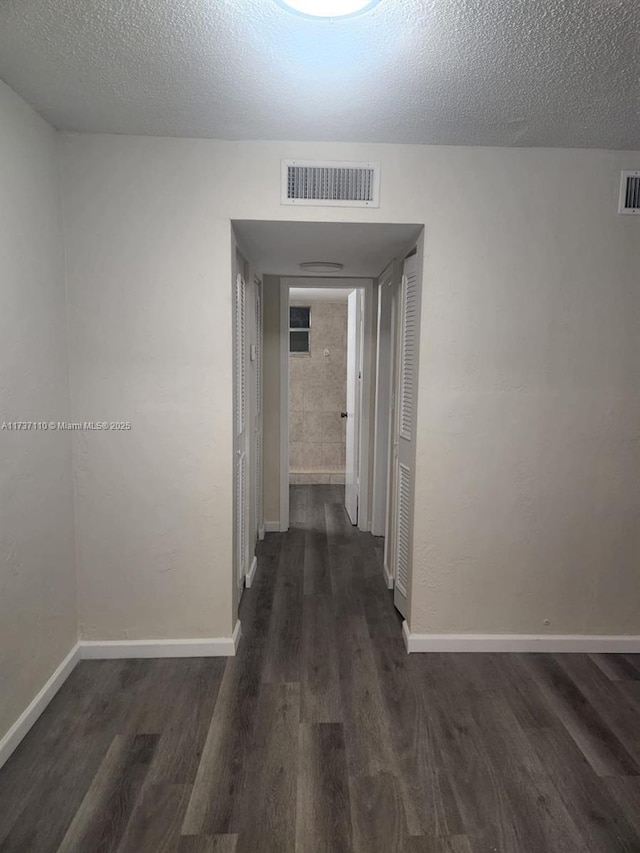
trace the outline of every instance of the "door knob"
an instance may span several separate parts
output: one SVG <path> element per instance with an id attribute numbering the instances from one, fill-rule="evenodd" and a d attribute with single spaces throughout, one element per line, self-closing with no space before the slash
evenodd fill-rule
<path id="1" fill-rule="evenodd" d="M 348 413 L 346 412 L 340 412 L 341 419 L 342 418 L 346 418 L 348 417 Z"/>

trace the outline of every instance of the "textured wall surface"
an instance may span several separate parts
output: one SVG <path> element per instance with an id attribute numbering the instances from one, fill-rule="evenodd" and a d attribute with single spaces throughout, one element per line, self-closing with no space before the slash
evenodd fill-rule
<path id="1" fill-rule="evenodd" d="M 175 161 L 158 160 L 134 139 L 121 139 L 121 150 L 110 148 L 113 140 L 67 139 L 64 161 L 64 205 L 67 239 L 69 345 L 74 416 L 79 420 L 131 421 L 129 432 L 85 433 L 74 435 L 80 634 L 85 639 L 228 637 L 232 631 L 232 373 L 231 232 L 229 220 L 216 216 L 216 188 L 223 184 L 222 164 L 208 158 L 206 142 L 201 150 L 205 160 L 183 157 L 180 144 L 174 149 Z"/>
<path id="2" fill-rule="evenodd" d="M 230 139 L 301 139 L 472 145 L 495 145 L 640 148 L 640 113 L 638 106 L 640 4 L 631 0 L 482 0 L 402 0 L 383 0 L 371 13 L 345 21 L 310 20 L 289 13 L 273 0 L 118 0 L 4 0 L 0 5 L 0 75 L 58 127 L 66 130 Z"/>
<path id="3" fill-rule="evenodd" d="M 0 83 L 0 394 L 0 421 L 68 421 L 70 416 L 68 384 L 63 247 L 56 137 L 54 131 L 8 88 Z M 0 739 L 34 697 L 76 642 L 76 576 L 73 531 L 73 499 L 70 431 L 16 431 L 0 429 Z"/>
<path id="4" fill-rule="evenodd" d="M 619 172 L 640 162 L 640 153 L 284 143 L 242 143 L 72 135 L 64 138 L 64 181 L 67 218 L 73 402 L 78 415 L 100 410 L 135 422 L 131 436 L 81 437 L 76 447 L 82 619 L 92 636 L 157 635 L 227 635 L 231 619 L 232 396 L 231 391 L 230 219 L 425 222 L 426 238 L 419 386 L 415 554 L 410 627 L 417 632 L 640 632 L 639 596 L 640 338 L 640 219 L 616 215 Z M 381 208 L 375 210 L 282 208 L 279 203 L 281 157 L 380 160 L 382 168 Z"/>
<path id="5" fill-rule="evenodd" d="M 332 482 L 344 480 L 334 475 L 344 474 L 345 462 L 345 422 L 340 413 L 346 409 L 346 357 L 347 301 L 333 303 L 324 301 L 311 302 L 297 299 L 292 296 L 289 301 L 291 305 L 305 304 L 311 308 L 310 356 L 290 354 L 289 361 L 289 427 L 290 483 L 313 483 Z"/>

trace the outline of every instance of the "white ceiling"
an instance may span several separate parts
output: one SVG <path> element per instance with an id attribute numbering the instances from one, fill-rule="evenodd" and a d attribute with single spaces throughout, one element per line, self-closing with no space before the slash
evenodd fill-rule
<path id="1" fill-rule="evenodd" d="M 420 234 L 421 226 L 399 224 L 249 221 L 234 221 L 235 231 L 251 260 L 262 273 L 298 277 L 304 276 L 304 272 L 300 270 L 300 263 L 308 261 L 324 261 L 341 263 L 345 267 L 333 277 L 377 277 L 392 259 L 407 251 Z M 309 278 L 317 280 L 317 275 Z"/>
<path id="2" fill-rule="evenodd" d="M 0 0 L 0 76 L 58 128 L 76 131 L 246 139 L 313 140 L 485 145 L 640 148 L 640 2 L 636 0 L 385 0 L 365 15 L 340 21 L 314 20 L 290 14 L 273 0 Z"/>

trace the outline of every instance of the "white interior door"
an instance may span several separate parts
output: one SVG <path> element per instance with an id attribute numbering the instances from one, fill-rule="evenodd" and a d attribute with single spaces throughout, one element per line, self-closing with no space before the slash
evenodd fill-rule
<path id="1" fill-rule="evenodd" d="M 353 290 L 348 296 L 347 351 L 346 436 L 345 485 L 345 506 L 350 519 L 355 526 L 358 522 L 359 482 L 359 403 L 360 349 L 361 300 L 359 290 Z"/>
<path id="2" fill-rule="evenodd" d="M 235 475 L 236 529 L 235 533 L 237 584 L 240 591 L 244 588 L 244 580 L 247 569 L 248 536 L 247 489 L 247 370 L 246 344 L 247 340 L 246 317 L 246 284 L 242 274 L 238 273 L 236 277 L 234 299 L 235 329 L 235 439 L 234 443 L 235 457 Z"/>
<path id="3" fill-rule="evenodd" d="M 415 434 L 417 391 L 417 373 L 419 318 L 419 287 L 417 254 L 405 259 L 402 278 L 400 308 L 400 341 L 398 364 L 398 389 L 396 411 L 396 439 L 394 443 L 395 467 L 395 492 L 394 559 L 395 569 L 394 604 L 406 619 L 408 615 L 408 601 L 412 553 L 415 451 Z"/>

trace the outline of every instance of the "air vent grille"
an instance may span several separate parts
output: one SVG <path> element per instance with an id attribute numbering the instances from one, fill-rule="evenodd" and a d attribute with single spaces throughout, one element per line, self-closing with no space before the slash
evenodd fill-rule
<path id="1" fill-rule="evenodd" d="M 282 204 L 369 207 L 379 207 L 379 165 L 371 163 L 300 161 L 283 161 L 282 178 Z"/>
<path id="2" fill-rule="evenodd" d="M 619 213 L 640 215 L 640 171 L 623 171 L 621 177 Z"/>

